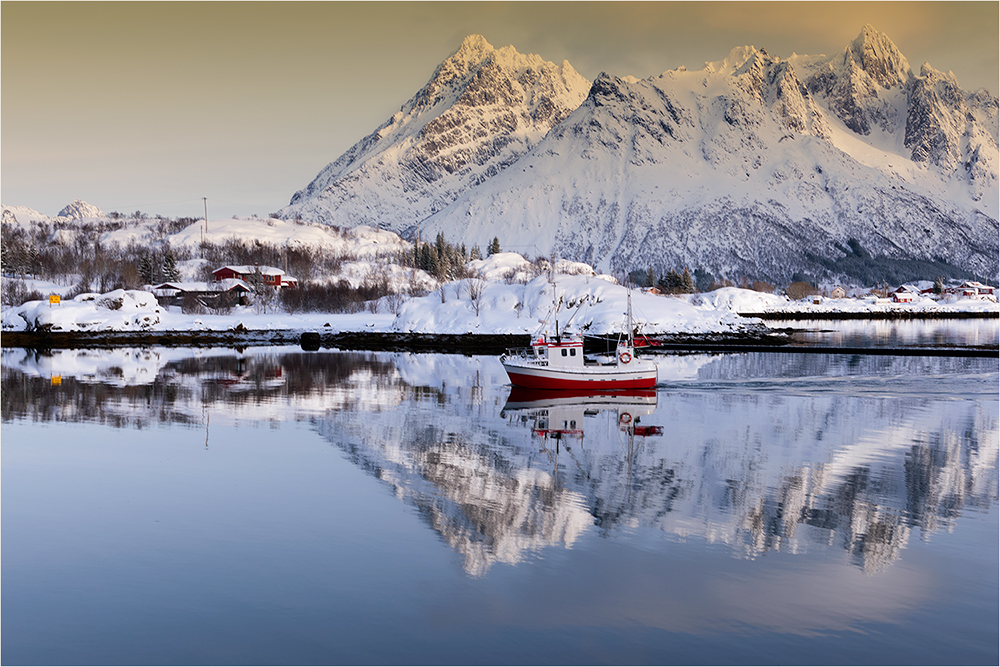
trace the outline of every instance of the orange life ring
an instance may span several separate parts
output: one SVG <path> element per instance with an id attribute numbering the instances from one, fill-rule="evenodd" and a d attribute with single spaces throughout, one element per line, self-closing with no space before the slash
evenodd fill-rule
<path id="1" fill-rule="evenodd" d="M 627 412 L 620 415 L 620 420 L 619 420 L 621 424 L 628 424 L 632 421 L 632 417 L 629 412 L 628 414 Z"/>
<path id="2" fill-rule="evenodd" d="M 629 364 L 632 359 L 632 355 L 626 351 L 622 351 L 619 356 L 620 361 L 624 364 Z"/>

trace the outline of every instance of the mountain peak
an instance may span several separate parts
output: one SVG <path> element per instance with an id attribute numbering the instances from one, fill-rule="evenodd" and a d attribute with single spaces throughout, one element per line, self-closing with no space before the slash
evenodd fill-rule
<path id="1" fill-rule="evenodd" d="M 467 76 L 495 52 L 494 48 L 482 35 L 474 34 L 466 37 L 457 50 L 453 53 L 440 65 L 432 78 L 431 83 L 437 82 L 446 83 L 453 80 L 462 79 Z"/>
<path id="2" fill-rule="evenodd" d="M 446 60 L 453 61 L 476 62 L 481 61 L 485 56 L 491 53 L 496 49 L 481 35 L 477 34 L 472 34 L 465 38 L 458 49 Z"/>
<path id="3" fill-rule="evenodd" d="M 746 45 L 733 48 L 727 56 L 722 61 L 705 62 L 704 70 L 710 73 L 716 73 L 726 75 L 733 75 L 748 62 L 761 53 L 752 45 Z"/>
<path id="4" fill-rule="evenodd" d="M 98 218 L 105 217 L 105 214 L 97 207 L 77 198 L 70 204 L 63 208 L 58 214 L 59 217 L 65 217 L 75 219 Z"/>
<path id="5" fill-rule="evenodd" d="M 301 215 L 329 221 L 387 226 L 402 233 L 414 228 L 420 221 L 444 207 L 466 190 L 494 177 L 524 155 L 584 100 L 592 85 L 566 62 L 560 67 L 537 56 L 520 54 L 511 45 L 496 50 L 482 35 L 467 36 L 459 48 L 438 67 L 426 85 L 389 120 L 324 169 L 304 190 L 295 193 L 283 216 Z M 365 187 L 380 191 L 378 197 L 365 197 Z"/>
<path id="6" fill-rule="evenodd" d="M 895 45 L 886 35 L 866 23 L 857 38 L 845 49 L 845 60 L 852 60 L 878 84 L 885 88 L 906 84 L 911 75 L 911 70 L 908 62 Z"/>

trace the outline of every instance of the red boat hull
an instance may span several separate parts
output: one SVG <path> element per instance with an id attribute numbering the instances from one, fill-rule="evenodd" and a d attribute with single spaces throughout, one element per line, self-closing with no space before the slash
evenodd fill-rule
<path id="1" fill-rule="evenodd" d="M 523 369 L 518 367 L 503 365 L 513 386 L 538 389 L 605 391 L 623 389 L 646 389 L 656 387 L 657 375 L 655 370 L 640 373 L 632 372 L 609 373 L 597 375 L 593 374 L 552 371 L 547 369 Z"/>

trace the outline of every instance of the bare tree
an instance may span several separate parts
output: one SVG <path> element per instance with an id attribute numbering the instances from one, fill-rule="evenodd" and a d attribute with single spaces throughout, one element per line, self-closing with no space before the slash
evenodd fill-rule
<path id="1" fill-rule="evenodd" d="M 482 303 L 482 296 L 487 285 L 486 281 L 474 276 L 464 281 L 466 291 L 468 293 L 473 309 L 478 318 L 480 314 Z"/>
<path id="2" fill-rule="evenodd" d="M 403 305 L 406 301 L 405 295 L 398 293 L 392 293 L 385 297 L 386 304 L 392 314 L 398 315 Z"/>

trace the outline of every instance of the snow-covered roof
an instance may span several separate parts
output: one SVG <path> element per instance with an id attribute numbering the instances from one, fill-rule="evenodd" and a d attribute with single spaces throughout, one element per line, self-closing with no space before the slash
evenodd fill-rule
<path id="1" fill-rule="evenodd" d="M 213 275 L 227 269 L 242 275 L 248 275 L 253 274 L 259 270 L 262 275 L 281 275 L 284 273 L 282 269 L 274 267 L 255 265 L 226 265 L 212 272 Z"/>
<path id="2" fill-rule="evenodd" d="M 220 281 L 211 283 L 205 282 L 184 282 L 180 281 L 172 282 L 166 282 L 152 287 L 153 290 L 177 290 L 183 292 L 210 292 L 229 291 L 233 289 L 238 289 L 244 291 L 250 291 L 249 287 L 243 280 L 230 278 Z"/>
<path id="3" fill-rule="evenodd" d="M 176 290 L 184 292 L 204 292 L 210 290 L 209 284 L 205 282 L 189 282 L 177 281 L 175 282 L 165 282 L 152 287 L 153 290 Z"/>
<path id="4" fill-rule="evenodd" d="M 249 285 L 241 279 L 227 278 L 215 283 L 215 288 L 224 291 L 229 291 L 235 289 L 239 289 L 243 291 L 250 291 Z"/>

